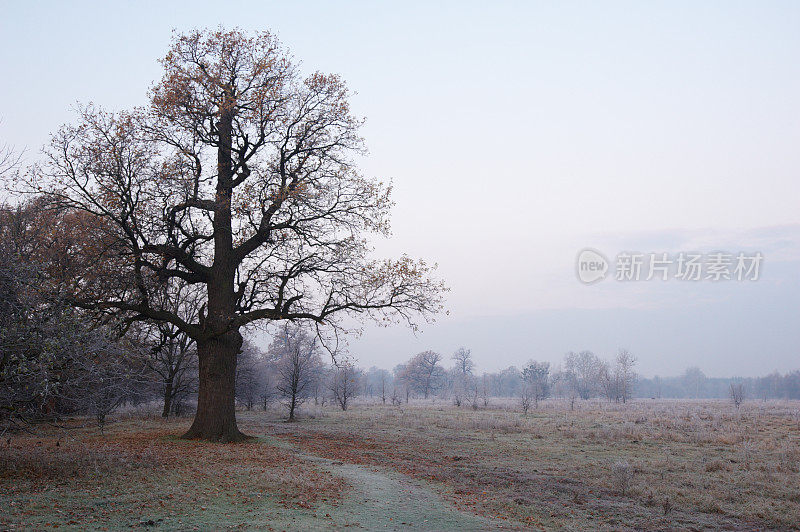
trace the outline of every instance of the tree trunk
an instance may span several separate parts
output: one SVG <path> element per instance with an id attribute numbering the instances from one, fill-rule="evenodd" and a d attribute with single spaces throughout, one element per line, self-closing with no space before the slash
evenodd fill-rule
<path id="1" fill-rule="evenodd" d="M 199 364 L 199 383 L 197 411 L 192 426 L 183 437 L 219 442 L 233 442 L 243 440 L 247 437 L 238 430 L 235 415 L 235 397 L 236 363 L 243 341 L 238 329 L 229 330 L 230 322 L 235 315 L 236 299 L 234 284 L 236 265 L 233 256 L 233 241 L 231 203 L 234 171 L 231 157 L 233 120 L 232 91 L 228 86 L 225 91 L 221 114 L 217 123 L 219 142 L 217 153 L 217 166 L 218 174 L 212 226 L 214 230 L 214 259 L 207 288 L 208 302 L 208 313 L 205 320 L 200 319 L 204 330 L 213 334 L 208 338 L 197 341 Z"/>
<path id="2" fill-rule="evenodd" d="M 222 336 L 198 342 L 199 372 L 199 386 L 197 410 L 193 424 L 187 433 L 182 436 L 186 439 L 200 439 L 217 442 L 232 442 L 241 441 L 247 438 L 237 427 L 235 415 L 235 387 L 236 359 L 242 344 L 242 336 L 237 332 L 229 332 Z"/>
<path id="3" fill-rule="evenodd" d="M 293 422 L 295 419 L 295 415 L 294 415 L 296 404 L 296 394 L 293 390 L 292 394 L 290 404 L 288 420 L 289 422 Z"/>
<path id="4" fill-rule="evenodd" d="M 165 381 L 164 396 L 164 404 L 163 408 L 162 417 L 168 417 L 170 413 L 171 407 L 172 394 L 173 384 L 171 379 Z"/>

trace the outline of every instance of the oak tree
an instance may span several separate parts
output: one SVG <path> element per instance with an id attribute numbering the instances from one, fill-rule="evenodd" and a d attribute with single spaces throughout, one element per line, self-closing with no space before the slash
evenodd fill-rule
<path id="1" fill-rule="evenodd" d="M 371 261 L 369 236 L 389 234 L 390 187 L 360 173 L 355 160 L 365 149 L 358 132 L 363 121 L 351 113 L 348 90 L 339 76 L 316 72 L 304 77 L 272 34 L 217 30 L 176 35 L 163 63 L 164 76 L 151 90 L 149 107 L 113 114 L 91 106 L 81 108 L 78 123 L 60 128 L 46 152 L 46 161 L 30 173 L 29 186 L 57 200 L 61 206 L 99 218 L 96 256 L 103 261 L 102 273 L 73 282 L 68 300 L 78 307 L 129 319 L 170 323 L 196 342 L 199 365 L 198 405 L 194 422 L 184 437 L 233 442 L 243 438 L 235 423 L 234 382 L 243 329 L 257 322 L 310 321 L 321 331 L 343 326 L 341 316 L 366 315 L 386 324 L 401 320 L 413 326 L 419 316 L 426 319 L 441 309 L 443 285 L 430 277 L 431 267 L 404 256 L 397 260 Z M 154 294 L 174 278 L 202 288 L 205 298 L 195 320 L 188 320 L 161 305 Z"/>

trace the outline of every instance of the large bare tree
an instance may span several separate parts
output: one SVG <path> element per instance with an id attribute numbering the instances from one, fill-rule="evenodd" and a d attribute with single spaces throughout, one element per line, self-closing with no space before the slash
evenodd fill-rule
<path id="1" fill-rule="evenodd" d="M 417 317 L 427 318 L 441 309 L 443 285 L 431 279 L 427 264 L 409 259 L 370 261 L 369 234 L 388 235 L 389 187 L 361 175 L 353 159 L 365 149 L 358 132 L 362 121 L 350 112 L 348 91 L 339 76 L 315 73 L 303 78 L 272 34 L 218 30 L 177 35 L 163 63 L 164 77 L 152 88 L 149 108 L 114 115 L 90 106 L 81 110 L 78 124 L 65 126 L 54 137 L 45 162 L 30 174 L 29 185 L 67 207 L 101 218 L 103 274 L 73 283 L 69 301 L 82 308 L 116 314 L 132 320 L 150 320 L 170 323 L 196 341 L 199 360 L 199 390 L 196 417 L 185 437 L 232 442 L 244 438 L 236 426 L 234 394 L 237 355 L 242 345 L 241 329 L 257 321 L 308 320 L 319 326 L 337 327 L 343 314 L 366 314 L 384 323 L 400 320 L 413 326 Z M 188 321 L 160 304 L 152 294 L 173 277 L 204 288 L 206 302 L 195 321 Z"/>

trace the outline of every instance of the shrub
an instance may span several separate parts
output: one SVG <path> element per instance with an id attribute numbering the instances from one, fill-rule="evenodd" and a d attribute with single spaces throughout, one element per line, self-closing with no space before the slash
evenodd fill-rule
<path id="1" fill-rule="evenodd" d="M 625 495 L 629 487 L 633 477 L 633 469 L 630 463 L 624 460 L 613 463 L 611 471 L 612 481 L 615 489 L 623 495 Z"/>

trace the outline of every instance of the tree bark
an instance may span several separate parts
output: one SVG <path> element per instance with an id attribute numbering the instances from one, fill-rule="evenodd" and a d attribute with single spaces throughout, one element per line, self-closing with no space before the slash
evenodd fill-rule
<path id="1" fill-rule="evenodd" d="M 237 426 L 235 415 L 235 386 L 236 360 L 242 344 L 242 336 L 237 332 L 229 332 L 222 336 L 198 342 L 199 372 L 199 386 L 197 410 L 193 424 L 187 433 L 182 436 L 186 439 L 201 439 L 216 442 L 235 442 L 244 440 L 248 437 L 240 432 Z"/>

